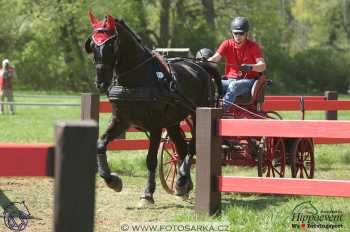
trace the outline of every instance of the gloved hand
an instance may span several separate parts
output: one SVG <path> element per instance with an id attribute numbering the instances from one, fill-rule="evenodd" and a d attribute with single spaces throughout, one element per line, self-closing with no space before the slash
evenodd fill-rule
<path id="1" fill-rule="evenodd" d="M 253 66 L 249 64 L 244 64 L 240 65 L 239 69 L 240 71 L 244 71 L 247 72 L 252 70 L 253 68 Z"/>
<path id="2" fill-rule="evenodd" d="M 200 61 L 205 62 L 207 61 L 207 58 L 203 57 L 199 57 L 201 58 L 195 58 Z"/>

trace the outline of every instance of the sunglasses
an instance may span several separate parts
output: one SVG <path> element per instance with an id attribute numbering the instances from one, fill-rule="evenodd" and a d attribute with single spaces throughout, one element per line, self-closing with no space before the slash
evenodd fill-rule
<path id="1" fill-rule="evenodd" d="M 233 32 L 234 35 L 238 35 L 242 36 L 246 33 L 244 32 Z"/>

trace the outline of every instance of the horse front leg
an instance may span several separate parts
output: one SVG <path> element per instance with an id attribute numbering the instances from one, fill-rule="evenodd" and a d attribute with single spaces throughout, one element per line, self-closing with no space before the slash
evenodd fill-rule
<path id="1" fill-rule="evenodd" d="M 107 155 L 106 155 L 108 143 L 119 136 L 121 134 L 126 131 L 129 126 L 127 122 L 122 120 L 118 117 L 113 109 L 113 114 L 106 131 L 97 142 L 97 158 L 98 170 L 99 174 L 105 181 L 108 186 L 117 192 L 121 192 L 123 186 L 121 178 L 115 173 L 111 173 L 107 160 Z"/>
<path id="2" fill-rule="evenodd" d="M 160 143 L 162 129 L 156 129 L 150 132 L 150 143 L 146 160 L 146 163 L 148 171 L 148 175 L 146 184 L 144 192 L 145 193 L 141 196 L 140 207 L 143 207 L 150 204 L 154 204 L 154 200 L 153 195 L 155 191 L 156 186 L 156 182 L 155 177 L 156 179 L 157 158 L 157 154 Z"/>

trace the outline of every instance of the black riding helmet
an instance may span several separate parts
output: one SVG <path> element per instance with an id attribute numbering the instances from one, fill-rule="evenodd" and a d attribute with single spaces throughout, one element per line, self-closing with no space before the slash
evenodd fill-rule
<path id="1" fill-rule="evenodd" d="M 249 31 L 249 23 L 247 18 L 245 17 L 236 17 L 232 20 L 231 25 L 231 31 L 234 33 L 240 33 L 244 32 L 245 33 Z"/>
<path id="2" fill-rule="evenodd" d="M 211 49 L 205 48 L 203 48 L 199 50 L 196 54 L 196 59 L 202 59 L 206 60 L 215 54 L 214 53 Z"/>

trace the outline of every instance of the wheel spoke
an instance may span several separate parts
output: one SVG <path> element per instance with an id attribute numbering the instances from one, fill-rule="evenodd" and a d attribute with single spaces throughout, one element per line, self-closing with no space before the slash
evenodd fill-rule
<path id="1" fill-rule="evenodd" d="M 270 177 L 271 173 L 270 173 L 272 168 L 271 167 L 271 163 L 269 160 L 266 164 L 267 168 L 267 172 L 266 177 Z"/>
<path id="2" fill-rule="evenodd" d="M 308 171 L 305 166 L 303 166 L 303 170 L 305 173 L 307 178 L 310 178 L 310 176 L 308 172 Z"/>
<path id="3" fill-rule="evenodd" d="M 173 152 L 174 154 L 173 150 L 171 151 L 169 151 L 169 150 L 165 148 L 164 152 L 165 151 L 171 158 L 172 156 Z"/>
<path id="4" fill-rule="evenodd" d="M 168 164 L 173 164 L 175 162 L 173 160 L 169 160 L 171 161 L 164 162 L 163 166 L 170 165 Z"/>
<path id="5" fill-rule="evenodd" d="M 168 180 L 168 178 L 173 168 L 173 165 L 171 165 L 165 178 L 165 180 Z"/>
<path id="6" fill-rule="evenodd" d="M 300 170 L 300 178 L 304 178 L 303 171 L 303 165 L 302 163 L 298 169 Z"/>
<path id="7" fill-rule="evenodd" d="M 300 171 L 300 166 L 297 164 L 295 168 L 295 177 L 298 177 L 299 169 Z"/>
<path id="8" fill-rule="evenodd" d="M 307 169 L 311 169 L 311 161 L 307 161 L 306 163 L 305 161 L 305 166 Z"/>
<path id="9" fill-rule="evenodd" d="M 273 166 L 273 170 L 281 177 L 283 176 L 283 172 L 282 168 L 279 170 L 274 167 Z M 275 176 L 274 175 L 274 177 L 275 177 Z"/>
<path id="10" fill-rule="evenodd" d="M 304 163 L 306 163 L 310 164 L 311 162 L 311 155 L 308 151 L 307 153 L 304 154 L 306 154 L 306 158 L 304 159 Z"/>
<path id="11" fill-rule="evenodd" d="M 175 169 L 174 175 L 173 175 L 171 183 L 171 188 L 173 191 L 174 188 L 175 178 L 177 174 L 177 169 Z"/>

